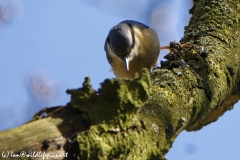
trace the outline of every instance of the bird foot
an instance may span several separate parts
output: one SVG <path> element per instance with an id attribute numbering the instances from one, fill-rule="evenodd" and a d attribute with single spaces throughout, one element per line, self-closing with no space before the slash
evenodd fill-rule
<path id="1" fill-rule="evenodd" d="M 165 49 L 167 49 L 171 52 L 165 56 L 164 57 L 165 59 L 170 60 L 172 61 L 177 59 L 179 57 L 184 53 L 182 49 L 185 48 L 195 47 L 193 46 L 195 45 L 190 42 L 184 43 L 185 44 L 180 44 L 174 41 L 175 42 L 170 42 L 169 46 L 166 46 L 160 47 L 160 50 Z"/>
<path id="2" fill-rule="evenodd" d="M 192 47 L 195 45 L 190 42 L 184 43 L 185 44 L 180 44 L 174 41 L 175 42 L 170 42 L 169 46 L 164 46 L 160 47 L 160 50 L 167 49 L 171 52 L 169 53 L 173 53 L 175 49 L 179 50 L 180 49 L 191 47 Z"/>

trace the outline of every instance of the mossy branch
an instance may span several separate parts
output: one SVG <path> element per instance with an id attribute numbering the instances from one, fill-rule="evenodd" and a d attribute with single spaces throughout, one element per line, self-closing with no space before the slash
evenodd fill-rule
<path id="1" fill-rule="evenodd" d="M 183 49 L 176 43 L 173 44 L 174 48 L 173 53 L 166 56 L 168 61 L 161 63 L 162 68 L 157 68 L 149 75 L 148 70 L 143 70 L 142 74 L 131 79 L 118 80 L 114 79 L 106 80 L 101 84 L 101 89 L 96 91 L 91 88 L 90 79 L 86 78 L 82 88 L 67 91 L 71 96 L 71 100 L 66 107 L 58 107 L 45 109 L 37 114 L 29 123 L 11 130 L 0 132 L 0 150 L 5 151 L 10 150 L 17 153 L 23 150 L 27 152 L 38 151 L 43 150 L 47 152 L 62 153 L 68 153 L 68 159 L 100 159 L 104 160 L 113 159 L 132 159 L 136 160 L 149 159 L 164 159 L 164 155 L 168 152 L 179 133 L 184 130 L 191 131 L 196 131 L 216 120 L 227 111 L 233 108 L 233 105 L 240 99 L 240 68 L 239 57 L 240 49 L 239 45 L 240 39 L 239 33 L 240 23 L 240 5 L 239 1 L 233 0 L 194 0 L 194 4 L 190 12 L 192 16 L 188 26 L 186 26 L 184 36 L 180 43 L 189 42 L 194 43 L 194 47 Z M 42 113 L 48 114 L 46 118 Z"/>

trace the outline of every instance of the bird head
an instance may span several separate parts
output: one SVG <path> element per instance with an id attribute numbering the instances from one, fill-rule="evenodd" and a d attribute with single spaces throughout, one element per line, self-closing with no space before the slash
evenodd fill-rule
<path id="1" fill-rule="evenodd" d="M 120 23 L 112 28 L 109 33 L 108 39 L 107 39 L 111 49 L 117 56 L 123 60 L 127 71 L 128 69 L 129 71 L 129 56 L 134 46 L 134 39 L 133 35 L 132 30 L 128 25 L 124 23 Z"/>

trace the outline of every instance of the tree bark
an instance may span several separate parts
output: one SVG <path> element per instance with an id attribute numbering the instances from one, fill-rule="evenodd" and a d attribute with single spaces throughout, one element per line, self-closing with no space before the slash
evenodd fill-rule
<path id="1" fill-rule="evenodd" d="M 184 130 L 191 131 L 196 131 L 212 122 L 216 121 L 226 111 L 232 109 L 234 104 L 240 99 L 239 64 L 240 38 L 239 34 L 240 22 L 240 0 L 194 0 L 193 8 L 189 10 L 192 15 L 188 26 L 186 26 L 184 36 L 180 43 L 191 42 L 195 46 L 184 49 L 178 43 L 172 42 L 173 52 L 165 57 L 169 61 L 161 62 L 161 68 L 154 69 L 150 76 L 148 70 L 143 70 L 141 75 L 136 75 L 134 79 L 125 79 L 121 80 L 111 79 L 105 80 L 101 85 L 101 89 L 94 91 L 91 87 L 89 77 L 85 78 L 82 88 L 67 91 L 71 96 L 71 100 L 66 107 L 57 107 L 46 109 L 40 112 L 28 123 L 22 126 L 6 131 L 0 132 L 0 153 L 9 151 L 17 154 L 23 151 L 30 153 L 34 151 L 44 151 L 48 153 L 68 154 L 64 159 L 88 159 L 92 160 L 99 159 L 105 160 L 112 159 L 132 159 L 136 160 L 151 159 L 165 159 L 164 155 L 168 152 L 179 133 Z M 47 114 L 47 118 L 42 114 Z"/>

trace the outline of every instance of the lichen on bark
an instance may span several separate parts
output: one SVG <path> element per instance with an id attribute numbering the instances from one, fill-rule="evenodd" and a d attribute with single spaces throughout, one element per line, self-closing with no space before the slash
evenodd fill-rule
<path id="1" fill-rule="evenodd" d="M 136 160 L 149 159 L 164 159 L 164 155 L 168 152 L 177 136 L 184 130 L 191 131 L 196 131 L 216 120 L 227 111 L 232 109 L 234 104 L 240 99 L 240 77 L 239 54 L 240 5 L 239 1 L 233 0 L 194 0 L 193 6 L 190 12 L 192 15 L 188 26 L 185 27 L 185 33 L 180 43 L 191 42 L 195 46 L 184 49 L 182 48 L 175 48 L 172 53 L 167 56 L 168 61 L 162 62 L 160 68 L 154 69 L 150 76 L 147 70 L 143 70 L 140 76 L 136 75 L 133 79 L 124 79 L 120 80 L 112 79 L 108 79 L 103 82 L 100 89 L 96 91 L 91 88 L 90 79 L 87 77 L 81 88 L 67 91 L 71 96 L 71 100 L 66 107 L 44 110 L 48 117 L 43 118 L 37 114 L 32 121 L 25 125 L 9 131 L 0 132 L 1 148 L 8 146 L 16 152 L 22 149 L 20 145 L 15 145 L 16 138 L 15 134 L 19 136 L 22 144 L 29 144 L 27 149 L 40 149 L 41 144 L 36 145 L 45 138 L 58 140 L 72 147 L 72 142 L 76 137 L 77 147 L 77 156 L 82 159 L 100 159 L 104 160 L 113 159 L 132 159 Z M 35 141 L 25 139 L 21 138 L 29 134 L 28 128 L 35 124 L 39 124 L 34 129 Z M 44 134 L 40 132 L 44 125 L 50 134 Z M 73 137 L 70 132 L 74 133 L 75 137 L 69 140 L 69 137 Z M 11 142 L 11 133 L 14 138 Z M 65 152 L 69 151 L 64 147 Z M 28 146 L 23 145 L 24 149 Z M 1 137 L 7 137 L 7 140 Z"/>

